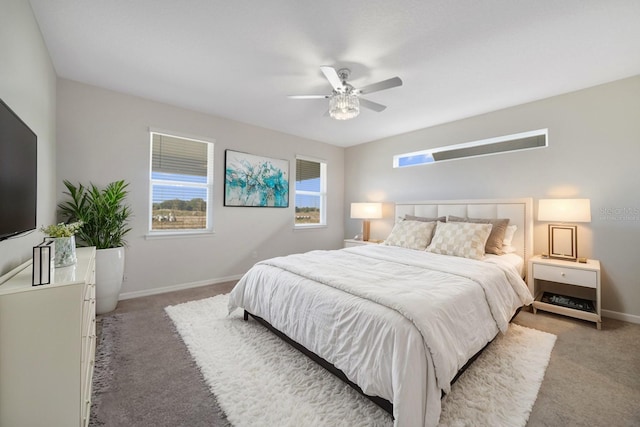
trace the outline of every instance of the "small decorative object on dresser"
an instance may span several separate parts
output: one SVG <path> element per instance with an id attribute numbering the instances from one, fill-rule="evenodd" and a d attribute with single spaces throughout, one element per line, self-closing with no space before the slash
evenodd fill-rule
<path id="1" fill-rule="evenodd" d="M 534 314 L 538 309 L 589 321 L 596 322 L 597 329 L 601 329 L 601 300 L 600 261 L 589 259 L 584 263 L 544 258 L 540 256 L 534 256 L 529 261 L 529 270 L 528 286 L 535 299 L 533 306 Z"/>
<path id="2" fill-rule="evenodd" d="M 33 248 L 32 271 L 32 285 L 35 286 L 50 284 L 54 273 L 55 241 L 45 241 Z"/>
<path id="3" fill-rule="evenodd" d="M 75 264 L 77 260 L 76 255 L 75 233 L 82 227 L 83 223 L 82 221 L 77 221 L 69 224 L 61 223 L 40 228 L 42 231 L 49 236 L 44 240 L 55 242 L 55 266 L 56 268 L 68 266 Z"/>

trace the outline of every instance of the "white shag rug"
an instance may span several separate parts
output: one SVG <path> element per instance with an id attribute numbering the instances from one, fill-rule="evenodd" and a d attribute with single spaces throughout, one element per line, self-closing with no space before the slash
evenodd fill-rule
<path id="1" fill-rule="evenodd" d="M 230 422 L 235 426 L 390 426 L 394 423 L 388 414 L 255 321 L 243 321 L 241 309 L 227 317 L 227 295 L 218 296 L 165 308 Z M 536 398 L 556 339 L 556 335 L 512 324 L 507 334 L 498 336 L 452 387 L 451 393 L 442 400 L 442 413 L 440 421 L 441 426 L 525 426 Z"/>

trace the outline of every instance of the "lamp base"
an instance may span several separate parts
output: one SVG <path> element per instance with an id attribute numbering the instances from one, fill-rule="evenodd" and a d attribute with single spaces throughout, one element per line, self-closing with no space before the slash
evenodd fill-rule
<path id="1" fill-rule="evenodd" d="M 552 256 L 548 256 L 549 259 L 554 259 L 568 261 L 577 262 L 578 260 L 578 258 L 571 257 L 571 256 L 554 255 Z"/>
<path id="2" fill-rule="evenodd" d="M 362 227 L 363 232 L 363 236 L 362 240 L 365 241 L 369 241 L 370 235 L 370 221 L 368 220 L 363 220 L 363 229 Z"/>

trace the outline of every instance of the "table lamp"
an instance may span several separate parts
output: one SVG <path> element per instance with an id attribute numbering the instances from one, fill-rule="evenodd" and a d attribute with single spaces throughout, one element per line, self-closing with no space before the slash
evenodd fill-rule
<path id="1" fill-rule="evenodd" d="M 568 225 L 565 223 L 587 222 L 591 222 L 590 199 L 540 199 L 538 206 L 538 221 L 561 223 L 561 224 L 548 224 L 548 237 L 549 257 L 552 258 L 576 261 L 578 259 L 577 250 L 577 225 Z"/>
<path id="2" fill-rule="evenodd" d="M 371 202 L 369 203 L 351 203 L 351 213 L 350 217 L 353 219 L 363 219 L 363 225 L 362 229 L 363 235 L 362 241 L 368 241 L 370 236 L 370 219 L 378 219 L 382 218 L 382 203 L 376 202 Z"/>

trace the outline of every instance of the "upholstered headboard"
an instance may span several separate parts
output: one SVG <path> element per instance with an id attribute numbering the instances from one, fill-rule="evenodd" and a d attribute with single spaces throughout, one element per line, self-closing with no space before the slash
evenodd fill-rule
<path id="1" fill-rule="evenodd" d="M 512 244 L 516 249 L 516 253 L 524 258 L 526 267 L 529 257 L 533 256 L 533 200 L 529 198 L 519 198 L 515 199 L 490 199 L 438 200 L 411 202 L 398 202 L 395 207 L 396 221 L 402 220 L 406 214 L 424 217 L 435 217 L 451 215 L 461 217 L 498 219 L 496 218 L 510 218 L 509 224 L 518 226 Z"/>

